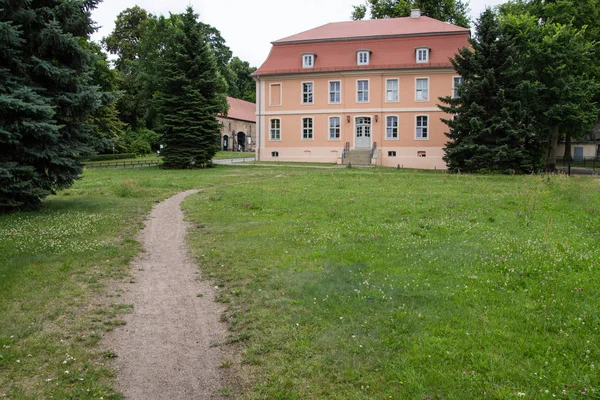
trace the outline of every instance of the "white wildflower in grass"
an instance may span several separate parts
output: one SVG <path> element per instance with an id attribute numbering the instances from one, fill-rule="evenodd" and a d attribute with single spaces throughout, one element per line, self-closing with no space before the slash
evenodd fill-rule
<path id="1" fill-rule="evenodd" d="M 526 395 L 526 394 L 522 392 L 518 392 L 517 395 L 519 397 L 525 397 Z"/>

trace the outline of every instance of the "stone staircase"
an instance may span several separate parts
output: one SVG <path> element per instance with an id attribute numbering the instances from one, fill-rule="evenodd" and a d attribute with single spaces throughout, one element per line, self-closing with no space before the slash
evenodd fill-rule
<path id="1" fill-rule="evenodd" d="M 371 157 L 370 159 L 371 149 L 354 149 L 346 151 L 343 160 L 343 164 L 346 165 L 350 164 L 354 166 L 355 165 L 371 165 Z"/>

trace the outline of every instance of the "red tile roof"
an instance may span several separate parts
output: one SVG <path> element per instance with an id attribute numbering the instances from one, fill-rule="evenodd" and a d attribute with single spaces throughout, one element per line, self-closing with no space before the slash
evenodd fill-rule
<path id="1" fill-rule="evenodd" d="M 282 74 L 356 70 L 446 67 L 453 67 L 449 60 L 453 57 L 457 50 L 468 45 L 469 31 L 465 29 L 464 33 L 448 35 L 444 34 L 416 36 L 408 36 L 400 38 L 392 37 L 338 41 L 324 41 L 304 43 L 283 43 L 274 45 L 267 59 L 263 64 L 253 75 L 269 75 Z M 429 63 L 417 64 L 415 54 L 418 47 L 430 47 Z M 356 51 L 365 49 L 371 50 L 369 65 L 365 66 L 357 66 Z M 302 68 L 302 53 L 312 53 L 316 55 L 313 68 Z"/>
<path id="2" fill-rule="evenodd" d="M 425 16 L 417 18 L 412 18 L 408 17 L 383 19 L 350 21 L 330 23 L 304 32 L 275 41 L 273 44 L 296 42 L 369 38 L 385 36 L 418 35 L 437 33 L 470 33 L 470 29 L 457 26 Z"/>
<path id="3" fill-rule="evenodd" d="M 228 118 L 252 122 L 256 122 L 256 104 L 254 103 L 238 99 L 231 97 L 226 97 L 229 105 L 229 109 L 226 117 Z"/>

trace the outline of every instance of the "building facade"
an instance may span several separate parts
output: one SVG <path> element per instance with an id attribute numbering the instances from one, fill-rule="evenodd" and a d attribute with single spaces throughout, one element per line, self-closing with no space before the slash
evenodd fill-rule
<path id="1" fill-rule="evenodd" d="M 369 162 L 377 165 L 410 168 L 446 169 L 442 149 L 447 140 L 445 134 L 447 127 L 440 119 L 450 117 L 437 108 L 438 98 L 455 94 L 455 87 L 461 83 L 449 60 L 461 47 L 468 46 L 469 30 L 420 15 L 419 10 L 413 10 L 412 17 L 332 23 L 273 42 L 271 53 L 264 63 L 254 74 L 257 84 L 258 159 L 264 160 L 323 162 L 343 162 L 343 158 L 353 152 L 369 152 Z"/>
<path id="2" fill-rule="evenodd" d="M 221 144 L 220 149 L 224 151 L 255 151 L 256 147 L 256 117 L 255 112 L 257 104 L 230 97 L 227 97 L 229 108 L 227 115 L 221 115 L 217 116 L 217 120 L 221 123 Z"/>

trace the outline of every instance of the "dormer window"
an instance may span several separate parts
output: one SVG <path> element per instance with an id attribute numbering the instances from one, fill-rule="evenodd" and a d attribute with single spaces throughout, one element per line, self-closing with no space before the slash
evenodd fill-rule
<path id="1" fill-rule="evenodd" d="M 416 48 L 416 63 L 428 63 L 429 61 L 429 51 L 430 49 L 426 47 Z"/>
<path id="2" fill-rule="evenodd" d="M 306 53 L 302 55 L 302 64 L 303 68 L 313 68 L 314 66 L 315 54 L 313 53 Z"/>
<path id="3" fill-rule="evenodd" d="M 357 53 L 357 65 L 368 65 L 370 60 L 370 51 L 368 50 L 359 50 Z"/>

